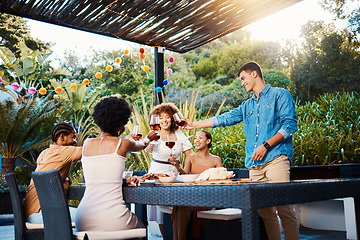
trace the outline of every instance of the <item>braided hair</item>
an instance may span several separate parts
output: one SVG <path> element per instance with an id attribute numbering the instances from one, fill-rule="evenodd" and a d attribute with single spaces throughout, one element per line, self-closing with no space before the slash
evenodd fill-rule
<path id="1" fill-rule="evenodd" d="M 67 136 L 73 132 L 74 131 L 74 127 L 70 124 L 66 122 L 59 122 L 61 123 L 57 123 L 53 128 L 51 133 L 52 141 L 55 142 L 56 142 L 58 138 L 59 138 L 61 134 L 65 134 L 63 135 Z"/>

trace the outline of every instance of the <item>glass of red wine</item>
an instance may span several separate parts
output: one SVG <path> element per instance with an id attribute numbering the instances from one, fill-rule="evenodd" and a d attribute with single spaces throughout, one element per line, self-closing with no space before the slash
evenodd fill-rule
<path id="1" fill-rule="evenodd" d="M 150 117 L 150 122 L 149 124 L 151 129 L 156 131 L 157 130 L 160 128 L 160 120 L 159 115 L 155 114 L 152 114 Z M 157 138 L 154 140 L 157 141 L 160 139 L 160 135 L 158 134 Z"/>
<path id="2" fill-rule="evenodd" d="M 170 156 L 170 157 L 173 156 L 172 151 L 172 150 L 175 145 L 175 138 L 174 134 L 169 133 L 171 134 L 167 135 L 166 136 L 166 140 L 165 145 L 170 148 L 171 153 Z"/>
<path id="3" fill-rule="evenodd" d="M 133 128 L 133 133 L 131 133 L 135 136 L 135 140 L 138 140 L 142 138 L 142 136 L 141 129 L 139 125 L 134 125 Z"/>
<path id="4" fill-rule="evenodd" d="M 182 114 L 180 112 L 176 112 L 178 113 L 173 114 L 173 117 L 175 121 L 177 126 L 184 126 L 186 122 L 185 121 L 183 118 L 184 118 Z"/>

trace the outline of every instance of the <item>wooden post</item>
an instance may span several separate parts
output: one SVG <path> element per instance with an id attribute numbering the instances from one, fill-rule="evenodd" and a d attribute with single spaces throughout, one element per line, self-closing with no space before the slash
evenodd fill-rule
<path id="1" fill-rule="evenodd" d="M 163 99 L 161 91 L 159 94 L 155 89 L 158 87 L 163 87 L 164 73 L 164 49 L 166 48 L 160 47 L 155 47 L 154 55 L 155 67 L 154 75 L 155 79 L 154 78 L 155 83 L 154 96 L 154 104 L 155 106 L 162 103 L 164 99 Z"/>

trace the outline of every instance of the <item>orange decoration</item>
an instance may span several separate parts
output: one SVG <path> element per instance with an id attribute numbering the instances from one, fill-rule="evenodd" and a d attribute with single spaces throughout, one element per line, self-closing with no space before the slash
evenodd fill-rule
<path id="1" fill-rule="evenodd" d="M 141 59 L 145 59 L 145 54 L 143 53 L 141 53 L 140 56 Z"/>
<path id="2" fill-rule="evenodd" d="M 124 49 L 124 54 L 127 55 L 131 52 L 130 51 L 126 49 L 125 51 Z"/>
<path id="3" fill-rule="evenodd" d="M 109 65 L 106 67 L 106 71 L 111 72 L 113 68 L 111 68 L 113 67 Z"/>
<path id="4" fill-rule="evenodd" d="M 59 94 L 62 92 L 62 88 L 61 87 L 57 87 L 55 90 L 56 93 Z"/>
<path id="5" fill-rule="evenodd" d="M 48 91 L 44 88 L 40 88 L 39 92 L 41 95 L 45 95 L 47 92 Z"/>
<path id="6" fill-rule="evenodd" d="M 99 72 L 98 71 L 95 75 L 96 78 L 98 79 L 102 78 L 102 74 Z"/>
<path id="7" fill-rule="evenodd" d="M 74 83 L 70 85 L 70 89 L 72 90 L 76 90 L 77 89 L 77 85 Z"/>
<path id="8" fill-rule="evenodd" d="M 116 58 L 115 61 L 115 63 L 120 64 L 121 62 L 121 58 Z"/>
<path id="9" fill-rule="evenodd" d="M 89 85 L 90 81 L 89 79 L 85 78 L 83 81 L 84 86 L 85 85 Z"/>
<path id="10" fill-rule="evenodd" d="M 149 67 L 145 65 L 143 68 L 144 71 L 147 72 L 149 71 Z"/>

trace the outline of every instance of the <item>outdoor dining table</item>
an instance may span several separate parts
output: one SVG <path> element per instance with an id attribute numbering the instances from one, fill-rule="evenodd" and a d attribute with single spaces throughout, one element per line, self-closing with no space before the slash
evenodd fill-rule
<path id="1" fill-rule="evenodd" d="M 233 184 L 180 184 L 176 183 L 170 184 L 155 184 L 136 187 L 123 186 L 123 195 L 125 202 L 129 203 L 155 205 L 182 206 L 195 206 L 225 208 L 238 208 L 242 209 L 242 239 L 259 240 L 260 236 L 258 213 L 259 208 L 289 204 L 293 204 L 326 200 L 338 198 L 350 197 L 354 197 L 356 222 L 357 232 L 360 232 L 360 178 L 352 178 L 350 179 L 339 179 L 299 180 L 286 183 L 271 183 L 237 182 Z M 74 199 L 81 200 L 86 187 L 76 187 L 69 188 L 69 199 Z"/>

